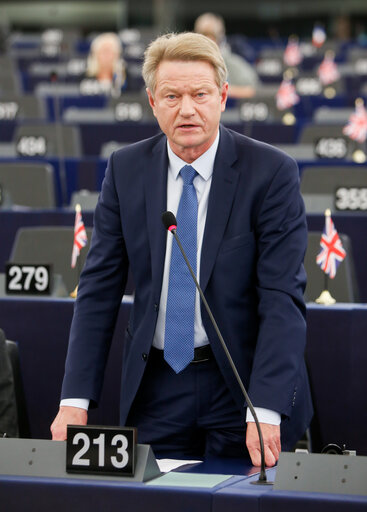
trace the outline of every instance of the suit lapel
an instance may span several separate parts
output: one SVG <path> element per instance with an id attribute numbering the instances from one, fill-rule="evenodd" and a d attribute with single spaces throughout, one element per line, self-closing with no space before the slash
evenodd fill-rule
<path id="1" fill-rule="evenodd" d="M 221 132 L 219 145 L 215 161 L 214 167 L 201 255 L 200 274 L 200 282 L 203 289 L 207 286 L 225 230 L 231 209 L 237 186 L 239 172 L 232 167 L 237 158 L 236 146 L 229 132 L 221 126 Z M 145 173 L 145 182 L 146 218 L 151 254 L 153 292 L 154 301 L 158 303 L 162 284 L 167 233 L 162 223 L 161 216 L 166 209 L 167 201 L 167 182 L 168 160 L 166 145 L 166 137 L 161 137 L 152 151 L 152 157 L 148 164 Z"/>
<path id="2" fill-rule="evenodd" d="M 166 210 L 167 200 L 167 181 L 168 159 L 166 145 L 166 137 L 161 137 L 153 150 L 151 159 L 148 163 L 145 173 L 145 184 L 146 218 L 151 254 L 152 278 L 153 285 L 154 301 L 158 302 L 162 283 L 166 243 L 166 238 L 167 232 L 164 227 L 161 219 L 162 213 Z"/>
<path id="3" fill-rule="evenodd" d="M 214 166 L 211 188 L 209 198 L 208 208 L 201 255 L 200 272 L 200 283 L 203 290 L 205 290 L 212 272 L 220 244 L 222 240 L 230 213 L 236 190 L 239 172 L 232 167 L 237 158 L 236 146 L 231 135 L 225 128 L 221 127 L 220 139 Z"/>

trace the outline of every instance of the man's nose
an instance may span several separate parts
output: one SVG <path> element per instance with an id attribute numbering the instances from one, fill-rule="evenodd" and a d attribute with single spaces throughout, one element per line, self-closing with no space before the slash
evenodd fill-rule
<path id="1" fill-rule="evenodd" d="M 181 101 L 180 109 L 180 113 L 181 115 L 186 117 L 188 116 L 192 116 L 195 112 L 194 103 L 192 98 L 188 95 L 183 95 Z"/>

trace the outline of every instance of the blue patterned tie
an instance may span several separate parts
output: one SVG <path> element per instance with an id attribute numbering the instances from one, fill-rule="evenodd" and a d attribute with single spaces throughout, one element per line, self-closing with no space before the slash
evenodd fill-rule
<path id="1" fill-rule="evenodd" d="M 194 356 L 194 325 L 196 288 L 177 243 L 173 239 L 170 269 L 167 303 L 164 349 L 164 358 L 177 374 L 190 363 Z M 193 167 L 186 165 L 180 171 L 184 183 L 181 197 L 177 213 L 177 233 L 194 273 L 196 274 L 197 244 L 197 219 L 198 205 L 196 192 L 193 181 L 197 173 Z"/>

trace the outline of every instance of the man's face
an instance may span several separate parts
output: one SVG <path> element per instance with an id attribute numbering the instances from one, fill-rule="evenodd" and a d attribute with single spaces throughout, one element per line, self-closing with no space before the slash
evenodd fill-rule
<path id="1" fill-rule="evenodd" d="M 207 61 L 162 61 L 158 67 L 156 75 L 156 88 L 153 96 L 151 91 L 147 90 L 150 104 L 161 128 L 168 138 L 171 149 L 186 162 L 191 163 L 208 149 L 214 141 L 218 131 L 221 113 L 225 108 L 228 86 L 227 82 L 219 91 L 213 67 Z"/>

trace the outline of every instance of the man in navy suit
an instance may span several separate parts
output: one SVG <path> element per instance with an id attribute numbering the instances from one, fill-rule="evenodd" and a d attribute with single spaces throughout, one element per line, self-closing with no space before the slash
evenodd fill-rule
<path id="1" fill-rule="evenodd" d="M 305 431 L 313 414 L 303 356 L 306 328 L 303 295 L 305 280 L 303 265 L 307 236 L 304 207 L 299 191 L 299 175 L 296 163 L 282 152 L 220 126 L 220 117 L 225 108 L 228 88 L 225 66 L 217 45 L 203 35 L 187 33 L 160 37 L 147 48 L 143 70 L 149 101 L 163 133 L 117 151 L 110 158 L 95 215 L 91 248 L 81 277 L 71 330 L 60 409 L 51 427 L 54 440 L 65 439 L 67 424 L 86 424 L 88 406 L 98 404 L 107 354 L 130 267 L 135 285 L 135 298 L 125 340 L 120 403 L 120 422 L 138 427 L 139 442 L 149 443 L 157 453 L 166 456 L 196 456 L 206 454 L 239 455 L 249 453 L 254 465 L 260 465 L 259 443 L 255 425 L 205 309 L 196 300 L 194 338 L 195 349 L 193 361 L 176 374 L 164 357 L 166 310 L 173 236 L 162 226 L 161 215 L 166 209 L 176 213 L 183 187 L 180 169 L 189 163 L 197 173 L 193 182 L 198 202 L 197 227 L 197 274 L 202 288 L 241 377 L 255 406 L 263 432 L 267 465 L 275 465 L 281 449 L 290 450 Z"/>

